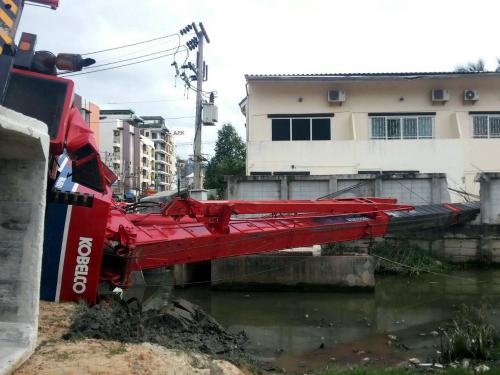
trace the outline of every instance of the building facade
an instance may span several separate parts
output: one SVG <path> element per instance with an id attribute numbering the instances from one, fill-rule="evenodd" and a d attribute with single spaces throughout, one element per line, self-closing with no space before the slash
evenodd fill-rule
<path id="1" fill-rule="evenodd" d="M 141 167 L 140 183 L 142 192 L 149 190 L 154 190 L 154 185 L 156 180 L 155 175 L 155 151 L 154 142 L 150 139 L 146 137 L 141 135 L 140 137 L 141 143 L 140 161 Z"/>
<path id="2" fill-rule="evenodd" d="M 140 131 L 135 127 L 143 120 L 131 110 L 101 110 L 100 142 L 99 146 L 101 157 L 105 164 L 113 170 L 117 177 L 117 180 L 113 186 L 113 193 L 125 196 L 129 198 L 141 195 L 142 164 L 141 159 L 142 148 Z"/>
<path id="3" fill-rule="evenodd" d="M 97 143 L 99 146 L 100 138 L 100 108 L 96 104 L 81 96 L 75 93 L 73 101 L 74 104 L 79 110 L 85 120 L 89 125 L 94 134 Z"/>
<path id="4" fill-rule="evenodd" d="M 496 157 L 500 144 L 500 73 L 446 73 L 397 73 L 306 75 L 247 75 L 247 97 L 239 104 L 246 118 L 247 152 L 246 175 L 309 174 L 313 175 L 350 174 L 398 171 L 408 171 L 426 173 L 446 173 L 449 187 L 477 194 L 479 187 L 474 180 L 477 173 L 500 171 L 500 160 Z M 457 195 L 453 200 L 461 200 Z"/>
<path id="5" fill-rule="evenodd" d="M 150 139 L 154 143 L 155 161 L 155 179 L 154 186 L 157 191 L 175 190 L 177 183 L 175 176 L 176 176 L 176 161 L 174 149 L 173 137 L 166 125 L 164 117 L 158 116 L 141 116 L 142 121 L 139 125 L 141 134 L 145 137 Z"/>

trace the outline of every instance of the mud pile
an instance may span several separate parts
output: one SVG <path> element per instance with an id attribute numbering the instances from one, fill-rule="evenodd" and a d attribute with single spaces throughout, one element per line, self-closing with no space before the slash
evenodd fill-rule
<path id="1" fill-rule="evenodd" d="M 248 339 L 244 331 L 233 334 L 224 329 L 218 322 L 199 307 L 183 299 L 175 299 L 164 308 L 142 311 L 140 305 L 127 304 L 123 302 L 109 301 L 90 307 L 82 306 L 69 331 L 63 338 L 69 340 L 75 340 L 83 338 L 90 338 L 108 340 L 113 340 L 130 343 L 148 342 L 157 344 L 174 349 L 192 350 L 232 360 L 234 362 L 247 361 L 249 358 L 243 346 Z"/>

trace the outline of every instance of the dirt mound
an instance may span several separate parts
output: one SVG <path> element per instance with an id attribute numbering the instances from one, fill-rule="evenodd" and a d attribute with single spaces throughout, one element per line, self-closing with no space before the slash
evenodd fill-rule
<path id="1" fill-rule="evenodd" d="M 107 340 L 113 340 L 130 343 L 148 342 L 158 344 L 168 348 L 192 350 L 228 359 L 234 362 L 248 361 L 249 357 L 245 352 L 244 345 L 248 338 L 244 331 L 233 334 L 224 329 L 218 322 L 199 307 L 185 300 L 175 299 L 165 308 L 142 311 L 140 305 L 128 304 L 122 302 L 110 301 L 88 308 L 81 305 L 80 312 L 75 318 L 68 332 L 62 338 L 69 340 L 88 338 Z"/>
<path id="2" fill-rule="evenodd" d="M 215 359 L 211 356 L 187 350 L 169 349 L 156 344 L 144 343 L 129 343 L 105 340 L 86 339 L 71 341 L 61 339 L 61 335 L 67 333 L 74 320 L 82 315 L 87 308 L 71 303 L 56 303 L 40 301 L 40 312 L 38 346 L 34 354 L 17 370 L 12 374 L 19 375 L 58 375 L 81 374 L 118 375 L 126 374 L 149 375 L 171 374 L 182 375 L 241 375 L 254 373 L 250 370 L 242 371 L 227 361 Z"/>

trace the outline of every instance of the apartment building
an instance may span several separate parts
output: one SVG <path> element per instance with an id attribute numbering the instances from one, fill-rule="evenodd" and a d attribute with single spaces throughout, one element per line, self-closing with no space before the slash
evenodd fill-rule
<path id="1" fill-rule="evenodd" d="M 155 173 L 155 149 L 154 142 L 150 139 L 146 137 L 141 135 L 140 137 L 141 145 L 140 157 L 141 171 L 140 179 L 141 191 L 144 192 L 150 189 L 155 191 L 155 180 L 156 182 Z"/>
<path id="2" fill-rule="evenodd" d="M 94 134 L 97 144 L 99 144 L 100 128 L 100 110 L 99 106 L 87 99 L 83 97 L 78 94 L 74 94 L 73 103 L 79 110 L 85 120 L 89 125 Z"/>
<path id="3" fill-rule="evenodd" d="M 113 193 L 125 196 L 129 198 L 141 195 L 142 177 L 141 155 L 142 149 L 140 130 L 135 127 L 143 120 L 131 110 L 101 110 L 101 122 L 99 132 L 100 138 L 99 147 L 101 158 L 107 166 L 111 168 L 118 178 L 113 187 Z"/>
<path id="4" fill-rule="evenodd" d="M 325 175 L 332 174 L 356 174 L 366 172 L 406 171 L 428 173 L 446 173 L 449 187 L 473 193 L 478 193 L 478 186 L 474 179 L 478 172 L 500 172 L 500 159 L 496 157 L 500 146 L 500 73 L 489 72 L 479 73 L 431 72 L 427 73 L 365 73 L 343 74 L 269 75 L 246 75 L 248 96 L 239 104 L 246 118 L 247 152 L 246 175 L 295 174 Z"/>
<path id="5" fill-rule="evenodd" d="M 175 190 L 176 186 L 176 161 L 174 149 L 173 137 L 166 125 L 164 117 L 158 116 L 141 116 L 142 122 L 137 125 L 140 129 L 142 135 L 152 140 L 154 144 L 155 156 L 155 171 L 156 175 L 155 186 L 157 191 Z"/>

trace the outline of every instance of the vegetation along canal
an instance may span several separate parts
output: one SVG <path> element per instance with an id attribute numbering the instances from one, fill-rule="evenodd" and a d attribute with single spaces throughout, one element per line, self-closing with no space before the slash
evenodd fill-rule
<path id="1" fill-rule="evenodd" d="M 176 290 L 174 294 L 199 305 L 232 332 L 244 330 L 249 337 L 248 350 L 260 360 L 270 363 L 271 367 L 302 373 L 334 363 L 338 365 L 354 364 L 387 367 L 415 358 L 423 362 L 439 359 L 437 352 L 440 348 L 439 328 L 452 318 L 461 305 L 476 306 L 486 303 L 492 312 L 491 323 L 500 328 L 500 270 L 469 270 L 452 272 L 446 275 L 427 274 L 418 276 L 392 275 L 378 275 L 374 293 L 357 293 L 229 292 L 213 291 L 208 287 L 192 287 L 182 290 Z"/>

